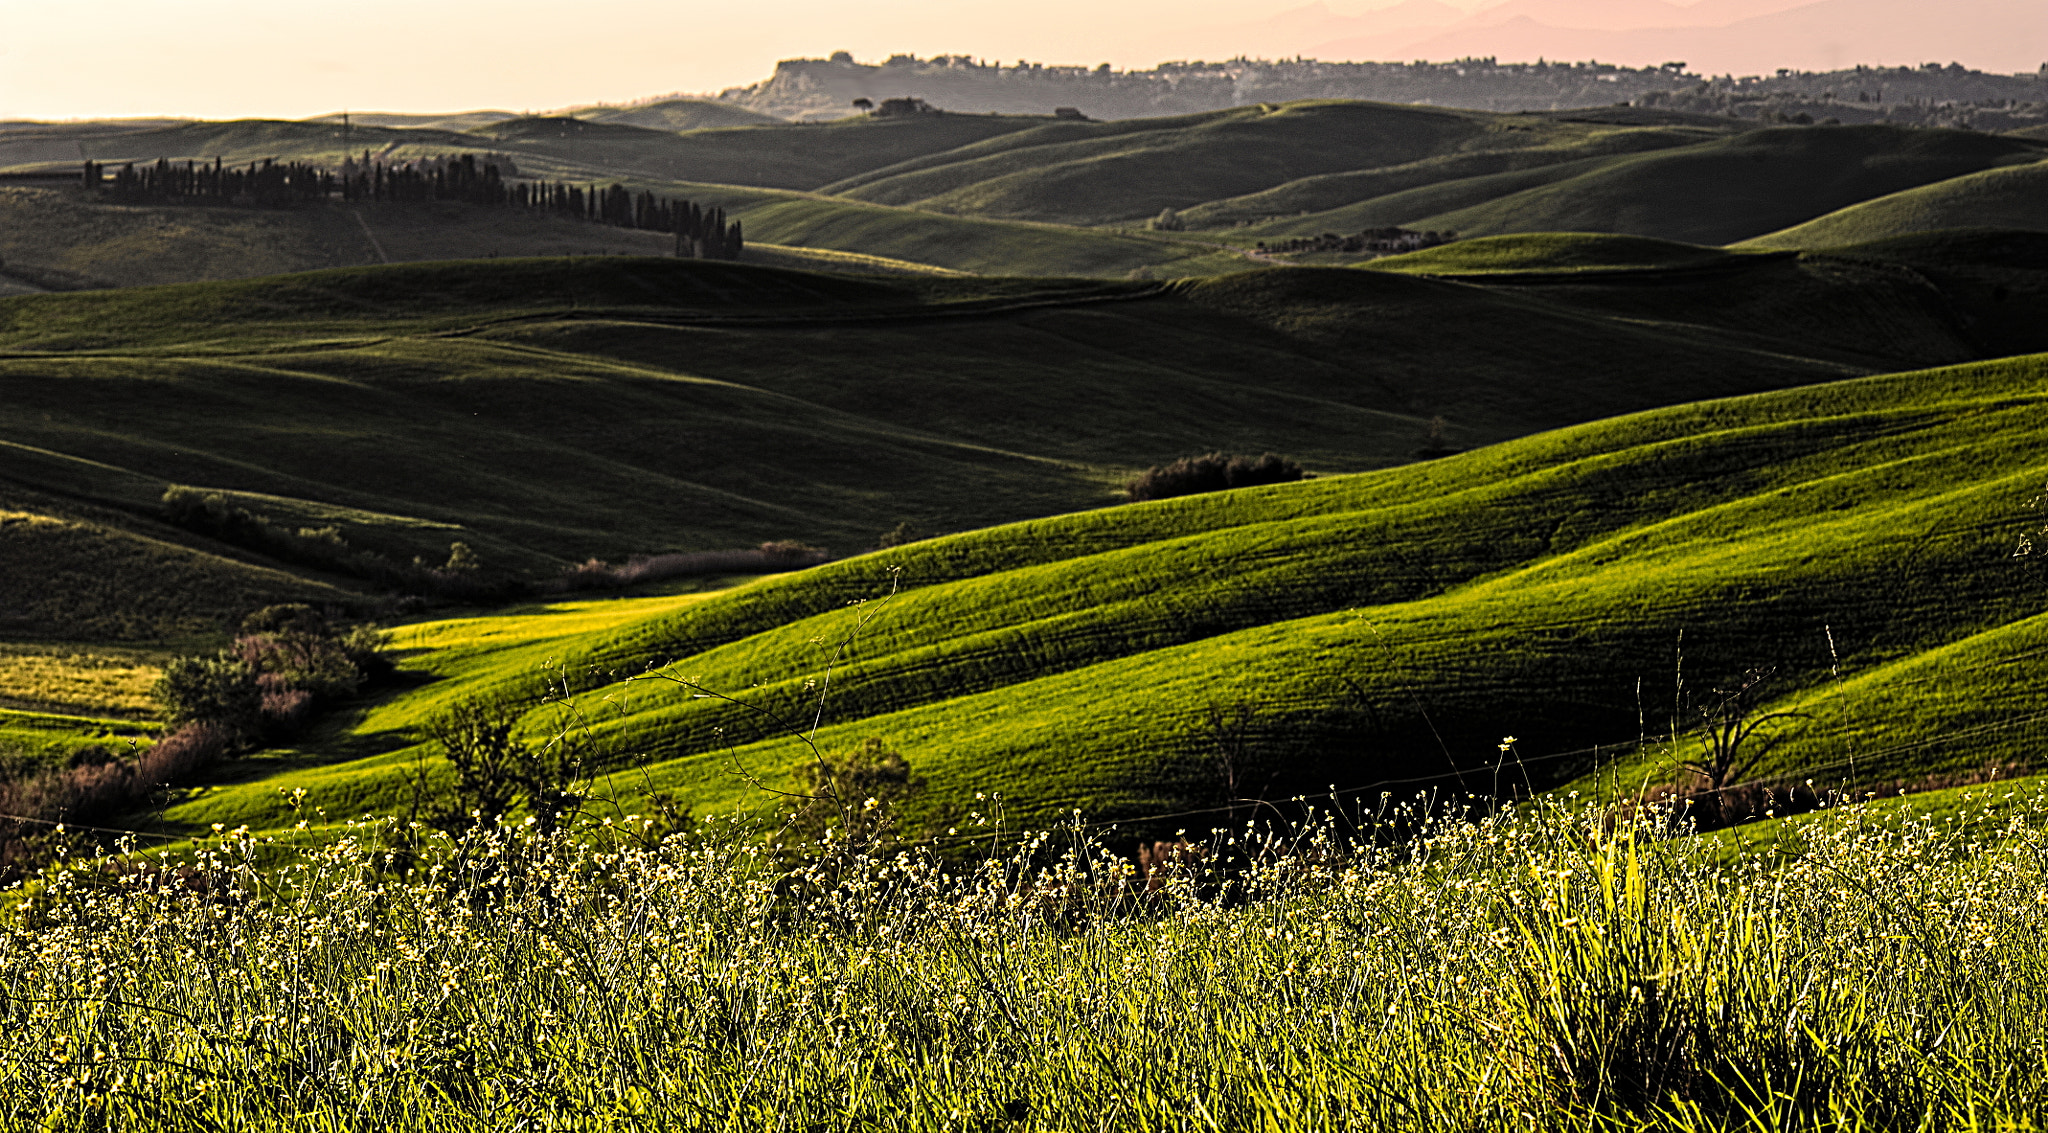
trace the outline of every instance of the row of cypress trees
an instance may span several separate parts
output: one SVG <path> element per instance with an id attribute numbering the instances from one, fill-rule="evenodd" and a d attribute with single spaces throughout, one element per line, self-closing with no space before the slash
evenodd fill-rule
<path id="1" fill-rule="evenodd" d="M 366 151 L 361 161 L 346 161 L 340 173 L 301 163 L 268 160 L 242 168 L 188 161 L 181 164 L 162 159 L 152 164 L 126 163 L 112 170 L 87 160 L 82 171 L 82 183 L 124 203 L 211 203 L 276 207 L 339 198 L 346 201 L 451 201 L 674 234 L 676 257 L 737 260 L 743 246 L 742 227 L 720 208 L 629 190 L 619 183 L 606 188 L 539 181 L 508 182 L 494 162 L 479 163 L 470 153 L 442 162 L 388 164 L 373 160 Z"/>
<path id="2" fill-rule="evenodd" d="M 244 168 L 228 167 L 218 159 L 210 165 L 188 161 L 180 165 L 161 158 L 153 164 L 139 166 L 129 162 L 114 170 L 110 178 L 101 163 L 85 161 L 82 176 L 85 186 L 101 188 L 112 199 L 136 203 L 159 203 L 186 200 L 274 205 L 325 199 L 334 192 L 338 180 L 326 170 L 295 162 L 281 164 L 268 160 Z"/>

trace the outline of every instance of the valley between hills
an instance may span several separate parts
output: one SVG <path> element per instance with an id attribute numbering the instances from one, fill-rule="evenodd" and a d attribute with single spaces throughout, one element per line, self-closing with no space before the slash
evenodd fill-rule
<path id="1" fill-rule="evenodd" d="M 1465 781 L 1514 732 L 1534 787 L 1647 775 L 1688 691 L 1770 669 L 1774 706 L 1827 718 L 1753 770 L 1786 776 L 1863 751 L 1856 774 L 1905 783 L 2023 761 L 2038 713 L 2024 675 L 2039 583 L 2009 552 L 2023 530 L 2039 352 L 2048 351 L 2048 220 L 2035 185 L 2048 153 L 2026 136 L 1886 125 L 1765 126 L 1666 111 L 1492 112 L 1323 100 L 1108 122 L 930 111 L 797 125 L 680 101 L 639 114 L 392 125 L 254 121 L 78 131 L 70 146 L 102 169 L 153 162 L 477 170 L 689 200 L 745 227 L 737 261 L 674 259 L 661 232 L 446 200 L 332 199 L 273 208 L 141 200 L 60 183 L 54 127 L 0 141 L 0 266 L 26 293 L 0 302 L 0 487 L 5 736 L 32 766 L 157 729 L 141 687 L 172 656 L 213 647 L 249 610 L 295 602 L 395 625 L 404 681 L 223 769 L 160 812 L 164 830 L 284 822 L 279 790 L 300 787 L 332 816 L 392 811 L 419 790 L 430 718 L 464 695 L 526 695 L 541 660 L 576 674 L 570 699 L 637 707 L 594 728 L 587 771 L 716 809 L 744 805 L 807 756 L 743 709 L 658 697 L 644 674 L 678 669 L 798 717 L 843 637 L 820 740 L 901 744 L 933 786 L 929 822 L 970 795 L 1000 792 L 1031 823 L 1079 808 L 1105 821 L 1385 782 Z M 1314 476 L 1305 482 L 1148 503 L 1123 503 L 1130 476 L 1203 452 L 1282 453 Z M 733 567 L 617 586 L 639 597 L 580 598 L 562 588 L 661 558 Z M 1426 232 L 1438 246 L 1397 254 L 1348 252 L 1318 233 Z M 764 576 L 731 555 L 765 544 L 828 565 Z M 454 543 L 486 583 L 434 591 Z M 212 500 L 211 527 L 167 504 L 180 492 Z M 847 638 L 848 602 L 886 610 Z"/>
<path id="2" fill-rule="evenodd" d="M 2048 78 L 1926 66 L 1715 80 L 1670 64 L 1173 64 L 1146 73 L 852 57 L 789 61 L 752 88 L 557 111 L 0 124 L 0 1021 L 0 1127 L 222 1129 L 2034 1129 L 2046 1115 L 2041 942 L 2048 930 L 2048 502 Z"/>

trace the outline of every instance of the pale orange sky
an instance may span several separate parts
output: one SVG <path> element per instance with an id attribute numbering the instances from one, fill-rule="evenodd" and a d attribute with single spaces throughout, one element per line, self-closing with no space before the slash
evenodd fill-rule
<path id="1" fill-rule="evenodd" d="M 0 0 L 0 118 L 148 115 L 301 117 L 341 109 L 419 111 L 485 107 L 518 110 L 632 99 L 666 91 L 713 91 L 766 78 L 777 59 L 849 50 L 864 59 L 902 52 L 1149 65 L 1159 60 L 1115 52 L 1159 26 L 1234 19 L 1239 6 L 1220 0 L 1042 0 L 997 5 L 914 0 L 569 0 L 355 0 L 321 4 L 290 0 Z"/>
<path id="2" fill-rule="evenodd" d="M 304 117 L 344 109 L 371 111 L 543 110 L 597 102 L 624 102 L 671 91 L 712 92 L 766 78 L 777 59 L 847 50 L 868 62 L 899 52 L 1144 68 L 1166 59 L 1312 53 L 1324 58 L 1406 58 L 1410 42 L 1448 52 L 1499 53 L 1508 58 L 1527 45 L 1564 58 L 1594 57 L 1645 65 L 1622 54 L 1683 49 L 1683 43 L 1527 33 L 1455 32 L 1432 40 L 1383 28 L 1422 11 L 1457 20 L 1438 5 L 1535 16 L 1551 28 L 1669 27 L 1710 10 L 1732 18 L 1795 7 L 1806 0 L 1408 0 L 1399 19 L 1374 13 L 1392 0 L 1282 0 L 1252 7 L 1239 0 L 1013 0 L 1004 4 L 911 0 L 350 0 L 327 4 L 286 0 L 0 0 L 0 120 L 127 116 Z M 1966 64 L 1997 70 L 2033 69 L 2048 52 L 2048 39 L 2033 28 L 2048 0 L 1826 0 L 1826 26 L 1886 24 L 1888 7 L 1909 24 L 1930 9 L 1942 13 L 1934 28 L 1976 27 L 1952 45 Z M 1730 68 L 1828 67 L 1843 61 L 1790 43 L 1722 50 Z M 1909 64 L 1948 46 L 1901 26 L 1900 47 L 1835 44 L 1833 53 L 1901 54 L 1848 61 Z M 1705 47 L 1686 56 L 1706 70 L 1722 70 Z"/>

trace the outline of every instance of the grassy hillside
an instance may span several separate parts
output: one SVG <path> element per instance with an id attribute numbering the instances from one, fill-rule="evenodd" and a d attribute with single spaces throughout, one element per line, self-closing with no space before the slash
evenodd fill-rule
<path id="1" fill-rule="evenodd" d="M 2032 227 L 2026 168 L 2048 150 L 2024 138 L 1890 127 L 1786 128 L 1735 134 L 1709 126 L 1326 101 L 1260 105 L 1172 118 L 1077 123 L 1029 116 L 923 115 L 691 129 L 702 106 L 685 100 L 635 109 L 488 121 L 466 130 L 362 125 L 347 133 L 331 121 L 199 123 L 74 139 L 98 160 L 222 157 L 232 163 L 274 158 L 330 163 L 365 148 L 393 161 L 463 152 L 510 153 L 523 175 L 588 183 L 615 182 L 724 207 L 756 241 L 985 274 L 1177 277 L 1228 272 L 1253 241 L 1397 224 L 1480 235 L 1541 231 L 1612 232 L 1711 245 L 1763 236 L 1870 199 L 1922 187 L 1923 196 L 1886 203 L 1882 219 L 1839 222 L 1830 242 L 1854 242 L 1978 213 L 1980 222 Z M 570 225 L 532 226 L 451 211 L 329 210 L 145 209 L 77 202 L 64 190 L 0 189 L 0 254 L 58 286 L 242 277 L 317 267 L 468 256 L 652 252 L 659 239 Z M 1203 236 L 1103 230 L 1137 225 L 1170 207 Z M 0 137 L 0 168 L 47 159 Z"/>
<path id="2" fill-rule="evenodd" d="M 938 216 L 916 210 L 797 195 L 772 197 L 762 194 L 734 211 L 749 238 L 787 245 L 875 255 L 979 274 L 1122 277 L 1135 273 L 1160 278 L 1221 273 L 1243 268 L 1244 260 L 1237 251 L 1199 240 L 1185 240 L 1142 233 L 1109 233 L 1054 225 Z"/>
<path id="3" fill-rule="evenodd" d="M 293 601 L 359 605 L 360 595 L 156 522 L 146 511 L 161 483 L 107 466 L 8 440 L 0 440 L 0 601 L 0 640 L 176 641 L 215 634 L 230 620 L 264 604 Z M 37 695 L 0 677 L 0 699 L 103 709 L 134 707 L 123 701 L 77 701 L 61 696 Z M 13 664 L 0 654 L 0 670 Z"/>
<path id="4" fill-rule="evenodd" d="M 1760 248 L 1823 248 L 1862 244 L 1916 232 L 1961 228 L 1991 228 L 2048 230 L 2048 161 L 1971 174 L 1869 200 L 1801 224 L 1752 239 L 1744 246 Z"/>
<path id="5" fill-rule="evenodd" d="M 1478 238 L 1371 261 L 1371 270 L 1434 275 L 1477 275 L 1530 272 L 1547 273 L 1596 271 L 1600 272 L 1745 266 L 1731 253 L 1718 249 L 1638 237 L 1580 233 L 1546 233 L 1542 234 Z"/>
<path id="6" fill-rule="evenodd" d="M 159 158 L 202 160 L 222 159 L 231 164 L 274 159 L 339 163 L 344 156 L 367 149 L 391 161 L 482 148 L 468 132 L 425 126 L 355 126 L 347 130 L 335 120 L 295 122 L 253 119 L 211 122 L 191 122 L 165 128 L 81 139 L 78 143 L 85 158 L 105 163 L 154 161 Z M 0 161 L 6 161 L 5 150 L 0 150 Z M 76 150 L 67 160 L 78 160 Z"/>
<path id="7" fill-rule="evenodd" d="M 446 203 L 338 203 L 285 210 L 125 205 L 82 199 L 75 190 L 0 186 L 0 260 L 26 279 L 56 289 L 232 279 L 371 263 L 550 255 L 662 255 L 671 242 L 660 234 Z M 831 270 L 937 270 L 1009 275 L 1126 277 L 1134 272 L 1161 278 L 1237 270 L 1245 265 L 1240 254 L 1203 240 L 952 217 L 793 193 L 633 178 L 627 185 L 722 207 L 743 223 L 749 241 L 823 252 Z M 770 250 L 744 259 L 776 266 L 829 266 L 792 263 L 787 253 Z"/>
<path id="8" fill-rule="evenodd" d="M 1736 270 L 1674 280 L 1624 278 L 1535 291 L 1518 279 L 1497 288 L 1348 270 L 1265 270 L 1180 285 L 831 276 L 675 260 L 509 260 L 334 271 L 267 280 L 0 300 L 0 467 L 13 485 L 147 516 L 172 482 L 230 491 L 289 530 L 338 526 L 353 546 L 438 562 L 461 539 L 504 568 L 548 572 L 588 556 L 736 547 L 792 537 L 852 552 L 899 523 L 948 531 L 1107 504 L 1130 471 L 1208 449 L 1285 452 L 1321 471 L 1355 471 L 1411 460 L 1442 417 L 1443 440 L 1462 448 L 1646 407 L 1984 356 L 1958 311 L 2005 312 L 2014 322 L 2005 350 L 2048 347 L 2024 317 L 2048 309 L 2048 267 L 2002 268 L 2006 298 L 1960 276 L 1955 297 L 1891 261 L 1731 256 Z"/>
<path id="9" fill-rule="evenodd" d="M 1517 148 L 1451 153 L 1398 165 L 1310 176 L 1239 197 L 1212 201 L 1183 211 L 1183 220 L 1194 229 L 1224 229 L 1272 222 L 1283 223 L 1300 216 L 1361 207 L 1367 202 L 1430 187 L 1455 183 L 1488 184 L 1483 178 L 1549 169 L 1526 183 L 1541 184 L 1560 175 L 1560 167 L 1588 168 L 1578 164 L 1620 155 L 1694 144 L 1729 131 L 1653 129 L 1569 130 L 1551 126 L 1543 131 L 1544 144 Z M 1349 232 L 1365 226 L 1332 218 L 1331 222 Z M 1527 124 L 1520 129 L 1534 133 L 1538 127 Z"/>
<path id="10" fill-rule="evenodd" d="M 1675 774 L 1639 741 L 1750 668 L 1776 668 L 1774 708 L 1805 713 L 1769 769 L 1816 767 L 1870 781 L 2029 755 L 2042 725 L 2043 578 L 2009 556 L 2039 482 L 2030 465 L 2048 392 L 2048 357 L 2038 356 L 1701 403 L 1586 425 L 1408 468 L 1053 518 L 908 546 L 678 605 L 621 605 L 604 625 L 578 630 L 589 608 L 535 611 L 500 635 L 490 621 L 420 627 L 408 638 L 438 681 L 368 712 L 354 734 L 387 754 L 324 766 L 313 751 L 291 773 L 207 791 L 170 813 L 176 822 L 277 822 L 279 789 L 305 788 L 334 814 L 394 807 L 405 797 L 417 754 L 404 746 L 425 713 L 469 692 L 531 681 L 543 657 L 578 679 L 616 790 L 672 789 L 701 806 L 763 805 L 747 774 L 774 786 L 805 756 L 752 714 L 661 681 L 614 682 L 652 663 L 782 714 L 806 718 L 836 641 L 855 642 L 833 673 L 820 740 L 829 750 L 875 736 L 905 752 L 947 805 L 1001 791 L 1013 818 L 1042 823 L 1071 805 L 1105 818 L 1227 806 L 1217 747 L 1227 746 L 1247 795 L 1428 780 L 1492 790 L 1500 773 L 1543 787 L 1613 764 L 1633 781 Z M 1506 734 L 1517 762 L 1497 771 Z"/>
<path id="11" fill-rule="evenodd" d="M 827 124 L 779 124 L 727 129 L 702 129 L 683 134 L 610 121 L 551 118 L 516 119 L 477 128 L 472 139 L 521 157 L 530 155 L 622 175 L 808 191 L 855 174 L 1042 125 L 1044 118 L 1003 116 L 919 115 L 882 118 L 859 116 Z"/>
<path id="12" fill-rule="evenodd" d="M 1316 175 L 1397 167 L 1475 151 L 1515 151 L 1580 143 L 1617 130 L 1534 118 L 1365 102 L 1313 101 L 1243 107 L 1184 117 L 1047 125 L 885 168 L 824 187 L 829 192 L 870 201 L 992 217 L 1102 223 L 1148 218 L 1169 207 L 1178 209 L 1250 194 Z M 1461 175 L 1458 162 L 1430 171 L 1444 177 Z"/>
<path id="13" fill-rule="evenodd" d="M 1428 218 L 1507 198 L 1529 190 L 1560 183 L 1613 167 L 1628 159 L 1618 156 L 1584 158 L 1504 172 L 1442 180 L 1357 201 L 1304 216 L 1278 217 L 1248 225 L 1229 234 L 1234 241 L 1295 237 L 1330 232 L 1349 233 L 1371 228 L 1403 226 L 1424 230 L 1433 226 Z"/>
<path id="14" fill-rule="evenodd" d="M 779 124 L 785 121 L 770 115 L 748 110 L 730 103 L 699 99 L 678 98 L 651 103 L 619 107 L 602 106 L 570 110 L 567 114 L 595 122 L 629 125 L 675 132 Z"/>
<path id="15" fill-rule="evenodd" d="M 79 200 L 74 191 L 0 187 L 0 257 L 10 270 L 53 289 L 147 285 L 247 278 L 324 268 L 399 262 L 547 255 L 659 255 L 671 242 L 662 235 L 548 217 L 528 217 L 452 203 L 367 203 L 282 210 L 114 204 Z"/>
<path id="16" fill-rule="evenodd" d="M 1871 126 L 1764 129 L 1723 140 L 1627 158 L 1572 178 L 1510 194 L 1484 204 L 1409 219 L 1413 225 L 1478 235 L 1544 231 L 1616 232 L 1703 244 L 1725 244 L 1760 236 L 1872 198 L 1992 168 L 2038 160 L 2044 151 L 2040 142 L 1967 132 Z"/>
<path id="17" fill-rule="evenodd" d="M 354 112 L 336 112 L 311 118 L 306 121 L 324 125 L 341 126 L 345 117 L 352 126 L 387 127 L 400 129 L 423 128 L 450 131 L 460 131 L 520 116 L 512 112 L 500 110 L 478 110 L 452 113 L 418 113 Z"/>

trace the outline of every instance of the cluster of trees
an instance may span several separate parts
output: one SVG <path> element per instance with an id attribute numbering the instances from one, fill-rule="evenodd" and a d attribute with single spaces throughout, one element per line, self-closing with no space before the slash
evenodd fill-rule
<path id="1" fill-rule="evenodd" d="M 1256 458 L 1213 452 L 1199 456 L 1183 458 L 1166 465 L 1153 467 L 1126 482 L 1125 489 L 1130 499 L 1135 502 L 1244 487 L 1298 481 L 1309 476 L 1295 461 L 1269 453 Z"/>
<path id="2" fill-rule="evenodd" d="M 319 705 L 351 696 L 367 683 L 392 672 L 391 663 L 380 654 L 386 636 L 369 626 L 345 626 L 309 605 L 293 604 L 267 607 L 245 618 L 233 643 L 214 657 L 185 657 L 170 663 L 152 690 L 172 728 L 203 727 L 220 732 L 232 753 L 296 735 Z"/>
<path id="3" fill-rule="evenodd" d="M 1397 254 L 1441 245 L 1456 241 L 1459 234 L 1455 231 L 1411 231 L 1396 227 L 1371 228 L 1352 235 L 1325 233 L 1317 236 L 1291 239 L 1269 245 L 1263 240 L 1256 245 L 1260 252 L 1275 254 L 1314 252 L 1337 252 L 1357 254 Z"/>
<path id="4" fill-rule="evenodd" d="M 262 161 L 243 168 L 228 167 L 218 158 L 212 164 L 159 160 L 152 165 L 125 164 L 111 171 L 90 160 L 83 165 L 82 182 L 119 201 L 131 203 L 200 202 L 274 207 L 339 198 L 346 201 L 452 201 L 673 234 L 678 258 L 735 260 L 744 246 L 741 223 L 728 219 L 723 209 L 624 188 L 509 180 L 518 174 L 508 159 L 479 161 L 473 153 L 447 159 L 391 164 L 375 161 L 366 150 L 360 160 L 348 159 L 339 173 L 299 162 Z"/>
<path id="5" fill-rule="evenodd" d="M 594 557 L 566 569 L 558 578 L 537 584 L 538 593 L 620 588 L 679 577 L 726 573 L 744 573 L 799 569 L 829 561 L 830 555 L 826 549 L 790 539 L 762 543 L 756 549 L 673 553 L 632 557 L 622 564 L 612 564 Z"/>
<path id="6" fill-rule="evenodd" d="M 81 175 L 84 186 L 101 188 L 111 199 L 129 203 L 164 203 L 192 201 L 273 206 L 326 199 L 336 191 L 339 179 L 325 170 L 298 162 L 278 163 L 270 159 L 244 168 L 228 167 L 218 158 L 211 165 L 189 161 L 179 164 L 161 158 L 153 164 L 125 163 L 108 174 L 103 164 L 85 161 Z"/>
<path id="7" fill-rule="evenodd" d="M 386 635 L 366 625 L 345 625 L 309 605 L 293 604 L 263 608 L 244 619 L 231 646 L 212 657 L 184 657 L 170 663 L 152 690 L 170 730 L 149 746 L 124 754 L 99 746 L 83 748 L 61 766 L 11 767 L 0 780 L 0 877 L 11 881 L 34 871 L 63 847 L 48 823 L 94 824 L 149 803 L 159 792 L 185 784 L 215 762 L 297 734 L 322 705 L 347 697 L 394 671 L 382 652 Z"/>

